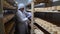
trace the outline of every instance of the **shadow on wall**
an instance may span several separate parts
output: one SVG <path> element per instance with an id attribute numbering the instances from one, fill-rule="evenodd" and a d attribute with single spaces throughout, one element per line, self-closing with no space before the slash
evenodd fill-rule
<path id="1" fill-rule="evenodd" d="M 60 26 L 60 13 L 52 13 L 42 12 L 38 13 L 40 12 L 35 12 L 34 15 L 34 17 L 37 17 L 47 21 L 57 25 L 58 26 Z"/>

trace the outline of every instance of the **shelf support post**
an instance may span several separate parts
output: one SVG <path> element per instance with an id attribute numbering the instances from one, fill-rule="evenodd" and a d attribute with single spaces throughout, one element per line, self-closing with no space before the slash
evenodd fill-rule
<path id="1" fill-rule="evenodd" d="M 2 20 L 3 20 L 3 0 L 0 0 L 0 34 L 4 34 L 5 33 L 4 24 Z"/>
<path id="2" fill-rule="evenodd" d="M 32 0 L 31 4 L 31 8 L 32 12 L 31 10 L 32 15 L 31 20 L 31 34 L 34 34 L 34 0 Z"/>

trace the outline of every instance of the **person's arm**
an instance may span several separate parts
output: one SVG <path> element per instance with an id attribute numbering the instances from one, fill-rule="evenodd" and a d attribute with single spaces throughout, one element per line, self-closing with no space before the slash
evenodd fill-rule
<path id="1" fill-rule="evenodd" d="M 30 13 L 32 12 L 25 12 L 27 18 L 31 21 L 32 14 Z"/>
<path id="2" fill-rule="evenodd" d="M 20 21 L 24 22 L 28 20 L 29 19 L 25 17 L 25 19 L 23 15 L 22 17 L 22 14 L 19 10 L 19 12 L 17 12 L 17 16 Z"/>
<path id="3" fill-rule="evenodd" d="M 27 18 L 31 18 L 32 15 L 31 12 L 27 12 L 25 11 L 26 16 Z"/>

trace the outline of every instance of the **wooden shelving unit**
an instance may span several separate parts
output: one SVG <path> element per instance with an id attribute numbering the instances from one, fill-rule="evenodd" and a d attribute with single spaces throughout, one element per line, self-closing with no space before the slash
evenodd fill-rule
<path id="1" fill-rule="evenodd" d="M 9 22 L 9 23 L 5 25 L 5 33 L 8 34 L 9 34 L 9 33 L 14 26 L 15 22 Z"/>
<path id="2" fill-rule="evenodd" d="M 2 4 L 3 5 L 1 9 L 2 9 L 2 11 L 10 9 L 9 10 L 14 10 L 13 12 L 14 12 L 14 13 L 10 13 L 10 14 L 4 14 L 4 12 L 3 12 L 3 17 L 1 21 L 2 21 L 0 26 L 3 26 L 1 27 L 2 30 L 1 30 L 0 34 L 4 33 L 3 34 L 9 34 L 9 33 L 12 33 L 13 34 L 15 30 L 14 26 L 15 27 L 15 20 L 14 21 L 15 13 L 17 11 L 16 6 L 11 5 L 12 3 L 11 1 L 9 1 L 10 3 L 7 2 L 7 0 L 3 0 L 3 1 L 1 0 L 1 2 L 4 2 Z M 14 1 L 15 2 L 15 1 Z M 11 4 L 10 3 L 11 3 Z M 14 3 L 13 3 L 14 4 Z M 15 10 L 16 10 L 16 11 Z M 8 13 L 8 12 L 7 13 Z"/>
<path id="3" fill-rule="evenodd" d="M 5 23 L 12 19 L 15 15 L 13 14 L 8 14 L 10 15 L 5 15 L 3 19 L 3 23 Z"/>
<path id="4" fill-rule="evenodd" d="M 9 9 L 16 9 L 16 7 L 14 7 L 7 2 L 8 1 L 3 1 L 3 7 Z"/>
<path id="5" fill-rule="evenodd" d="M 49 34 L 60 34 L 60 27 L 58 27 L 58 26 L 42 19 L 36 18 L 34 17 L 34 12 L 48 12 L 48 13 L 51 12 L 51 13 L 60 13 L 59 11 L 60 11 L 60 6 L 59 5 L 58 6 L 52 6 L 52 3 L 50 2 L 50 0 L 45 0 L 46 1 L 42 0 L 39 2 L 39 0 L 36 0 L 37 1 L 36 4 L 38 4 L 39 3 L 40 4 L 40 3 L 46 3 L 46 7 L 39 8 L 37 7 L 37 8 L 34 8 L 34 1 L 33 0 L 31 5 L 32 5 L 31 9 L 27 9 L 27 11 L 31 11 L 32 12 L 32 15 L 34 18 L 31 18 L 33 24 L 34 22 L 37 23 L 39 26 L 42 27 L 42 28 L 44 31 L 46 30 L 46 32 L 48 32 Z M 33 21 L 32 19 L 34 19 Z M 39 16 L 39 15 L 36 15 Z M 34 20 L 36 20 L 34 21 Z M 31 24 L 33 26 L 33 25 Z M 51 6 L 50 6 L 51 5 Z M 58 18 L 58 17 L 57 17 Z M 35 18 L 35 19 L 34 18 Z M 33 29 L 32 30 L 33 30 Z"/>
<path id="6" fill-rule="evenodd" d="M 60 34 L 60 27 L 58 27 L 58 26 L 46 21 L 39 18 L 35 18 L 35 22 L 40 26 L 50 33 L 51 34 L 55 34 L 53 33 L 57 34 Z"/>
<path id="7" fill-rule="evenodd" d="M 15 28 L 14 27 L 10 34 L 15 34 L 12 32 L 15 32 Z"/>

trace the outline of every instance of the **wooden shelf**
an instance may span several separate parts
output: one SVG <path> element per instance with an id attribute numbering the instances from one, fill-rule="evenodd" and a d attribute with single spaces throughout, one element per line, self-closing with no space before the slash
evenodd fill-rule
<path id="1" fill-rule="evenodd" d="M 14 26 L 15 22 L 11 22 L 5 25 L 5 33 L 8 34 L 9 34 L 9 33 L 12 29 Z"/>
<path id="2" fill-rule="evenodd" d="M 57 26 L 51 23 L 46 21 L 39 18 L 35 18 L 35 22 L 47 31 L 52 34 L 53 33 L 55 33 L 60 34 L 59 31 L 60 33 L 59 27 L 60 29 L 60 27 Z"/>
<path id="3" fill-rule="evenodd" d="M 15 31 L 15 27 L 11 32 L 11 34 L 14 34 Z"/>
<path id="4" fill-rule="evenodd" d="M 43 34 L 45 33 L 40 30 L 40 29 L 36 28 L 38 29 L 34 29 L 34 33 L 37 34 Z"/>
<path id="5" fill-rule="evenodd" d="M 15 2 L 15 0 L 6 0 L 8 3 L 14 6 Z"/>
<path id="6" fill-rule="evenodd" d="M 15 32 L 15 24 L 14 26 L 10 32 L 8 33 L 10 34 L 14 34 Z"/>
<path id="7" fill-rule="evenodd" d="M 60 6 L 52 6 L 52 7 L 40 8 L 33 8 L 36 10 L 33 12 L 48 12 L 52 10 L 60 10 Z M 31 11 L 31 9 L 27 9 L 27 11 Z"/>
<path id="8" fill-rule="evenodd" d="M 0 34 L 9 34 L 9 33 L 11 30 L 15 25 L 15 23 L 14 18 L 15 14 L 5 14 L 5 15 L 1 13 L 4 11 L 6 11 L 4 9 L 6 8 L 7 11 L 7 9 L 11 10 L 9 9 L 16 10 L 16 6 L 12 5 L 15 3 L 11 4 L 13 3 L 10 4 L 8 1 L 4 0 L 0 0 L 0 6 L 1 4 L 0 8 L 0 12 L 2 15 L 1 16 L 0 22 L 1 20 L 0 25 Z M 3 6 L 2 7 L 2 5 L 3 5 Z"/>
<path id="9" fill-rule="evenodd" d="M 38 34 L 44 34 L 44 32 L 35 25 L 34 26 L 34 33 L 36 34 L 40 33 Z"/>
<path id="10" fill-rule="evenodd" d="M 4 24 L 10 20 L 15 16 L 14 14 L 10 14 L 3 17 L 3 22 Z"/>
<path id="11" fill-rule="evenodd" d="M 7 2 L 5 1 L 3 1 L 3 7 L 5 8 L 12 9 L 16 9 L 16 7 L 14 7 Z"/>

